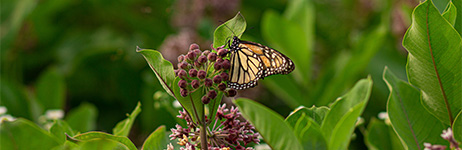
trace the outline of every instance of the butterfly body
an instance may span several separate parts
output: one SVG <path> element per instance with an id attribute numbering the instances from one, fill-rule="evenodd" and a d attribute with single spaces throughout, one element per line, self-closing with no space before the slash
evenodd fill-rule
<path id="1" fill-rule="evenodd" d="M 235 36 L 232 42 L 229 47 L 230 49 L 230 57 L 231 67 L 229 72 L 230 76 L 228 83 L 229 88 L 239 89 L 237 90 L 251 88 L 257 85 L 258 80 L 271 75 L 278 74 L 287 74 L 291 72 L 295 69 L 294 63 L 286 56 L 278 51 L 263 45 L 256 43 L 248 41 L 244 41 Z"/>

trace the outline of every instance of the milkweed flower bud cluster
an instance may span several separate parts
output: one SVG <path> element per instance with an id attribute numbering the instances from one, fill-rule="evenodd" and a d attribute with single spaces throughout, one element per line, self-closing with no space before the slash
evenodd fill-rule
<path id="1" fill-rule="evenodd" d="M 226 108 L 226 104 L 224 104 L 220 106 L 219 105 L 216 115 L 215 115 L 213 127 L 207 131 L 208 137 L 208 141 L 209 145 L 208 149 L 215 150 L 224 150 L 228 149 L 245 150 L 253 150 L 253 147 L 246 147 L 248 144 L 253 143 L 259 144 L 259 133 L 256 132 L 254 127 L 247 121 L 243 121 L 239 120 L 240 114 L 238 108 L 232 107 L 230 109 Z M 177 124 L 175 129 L 171 129 L 172 133 L 168 136 L 173 140 L 177 139 L 180 146 L 185 146 L 185 148 L 182 147 L 181 149 L 192 150 L 196 149 L 196 147 L 200 145 L 199 142 L 200 129 L 197 127 L 195 127 L 191 120 L 184 110 L 176 117 L 186 120 L 188 127 L 184 128 Z M 173 146 L 169 145 L 172 150 Z"/>
<path id="2" fill-rule="evenodd" d="M 224 92 L 228 96 L 232 97 L 237 94 L 236 90 L 231 88 L 227 88 L 227 82 L 229 78 L 228 71 L 231 65 L 228 59 L 224 59 L 227 56 L 228 50 L 221 47 L 216 49 L 212 48 L 218 52 L 216 53 L 212 52 L 208 50 L 200 51 L 198 44 L 191 44 L 188 53 L 185 55 L 180 55 L 178 58 L 178 68 L 175 73 L 181 80 L 177 83 L 180 88 L 180 95 L 185 97 L 194 92 L 202 87 L 204 87 L 207 92 L 201 99 L 204 104 L 208 104 L 211 100 L 216 98 L 218 94 L 217 92 Z"/>

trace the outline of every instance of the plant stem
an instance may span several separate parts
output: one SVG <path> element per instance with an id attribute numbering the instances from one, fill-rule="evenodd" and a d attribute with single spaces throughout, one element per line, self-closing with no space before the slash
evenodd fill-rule
<path id="1" fill-rule="evenodd" d="M 208 149 L 207 138 L 207 133 L 206 124 L 205 117 L 205 113 L 200 114 L 202 115 L 202 121 L 200 123 L 201 127 L 200 125 L 200 134 L 201 144 L 201 148 L 202 150 L 206 150 Z M 202 113 L 203 112 L 205 112 L 203 109 Z M 204 109 L 204 106 L 203 108 Z"/>

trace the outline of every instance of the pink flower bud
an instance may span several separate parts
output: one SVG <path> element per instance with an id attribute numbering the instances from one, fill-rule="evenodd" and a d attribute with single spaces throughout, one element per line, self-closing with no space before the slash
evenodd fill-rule
<path id="1" fill-rule="evenodd" d="M 220 75 L 215 75 L 217 76 L 213 77 L 213 82 L 217 84 L 221 83 L 222 79 Z"/>
<path id="2" fill-rule="evenodd" d="M 189 69 L 189 73 L 190 77 L 196 77 L 198 73 L 199 72 L 195 69 L 191 69 L 190 71 Z"/>
<path id="3" fill-rule="evenodd" d="M 206 78 L 204 82 L 205 86 L 207 87 L 211 87 L 213 85 L 213 81 L 211 80 L 212 79 Z"/>
<path id="4" fill-rule="evenodd" d="M 202 70 L 199 70 L 197 77 L 200 79 L 204 79 L 206 76 L 206 71 Z"/>
<path id="5" fill-rule="evenodd" d="M 215 99 L 217 95 L 217 92 L 215 90 L 211 90 L 207 93 L 207 97 L 209 97 L 211 99 Z"/>
<path id="6" fill-rule="evenodd" d="M 191 43 L 189 50 L 199 49 L 199 45 L 195 43 L 193 43 L 192 45 Z"/>

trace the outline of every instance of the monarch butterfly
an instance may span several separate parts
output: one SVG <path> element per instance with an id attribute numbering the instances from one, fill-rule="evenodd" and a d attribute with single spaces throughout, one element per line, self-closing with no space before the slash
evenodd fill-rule
<path id="1" fill-rule="evenodd" d="M 239 90 L 244 89 L 251 88 L 256 86 L 258 80 L 271 75 L 278 74 L 287 74 L 291 72 L 295 69 L 295 66 L 291 59 L 276 50 L 260 44 L 248 41 L 244 41 L 240 39 L 234 35 L 232 43 L 228 42 L 230 50 L 230 61 L 231 65 L 229 75 L 228 87 L 233 88 Z"/>

